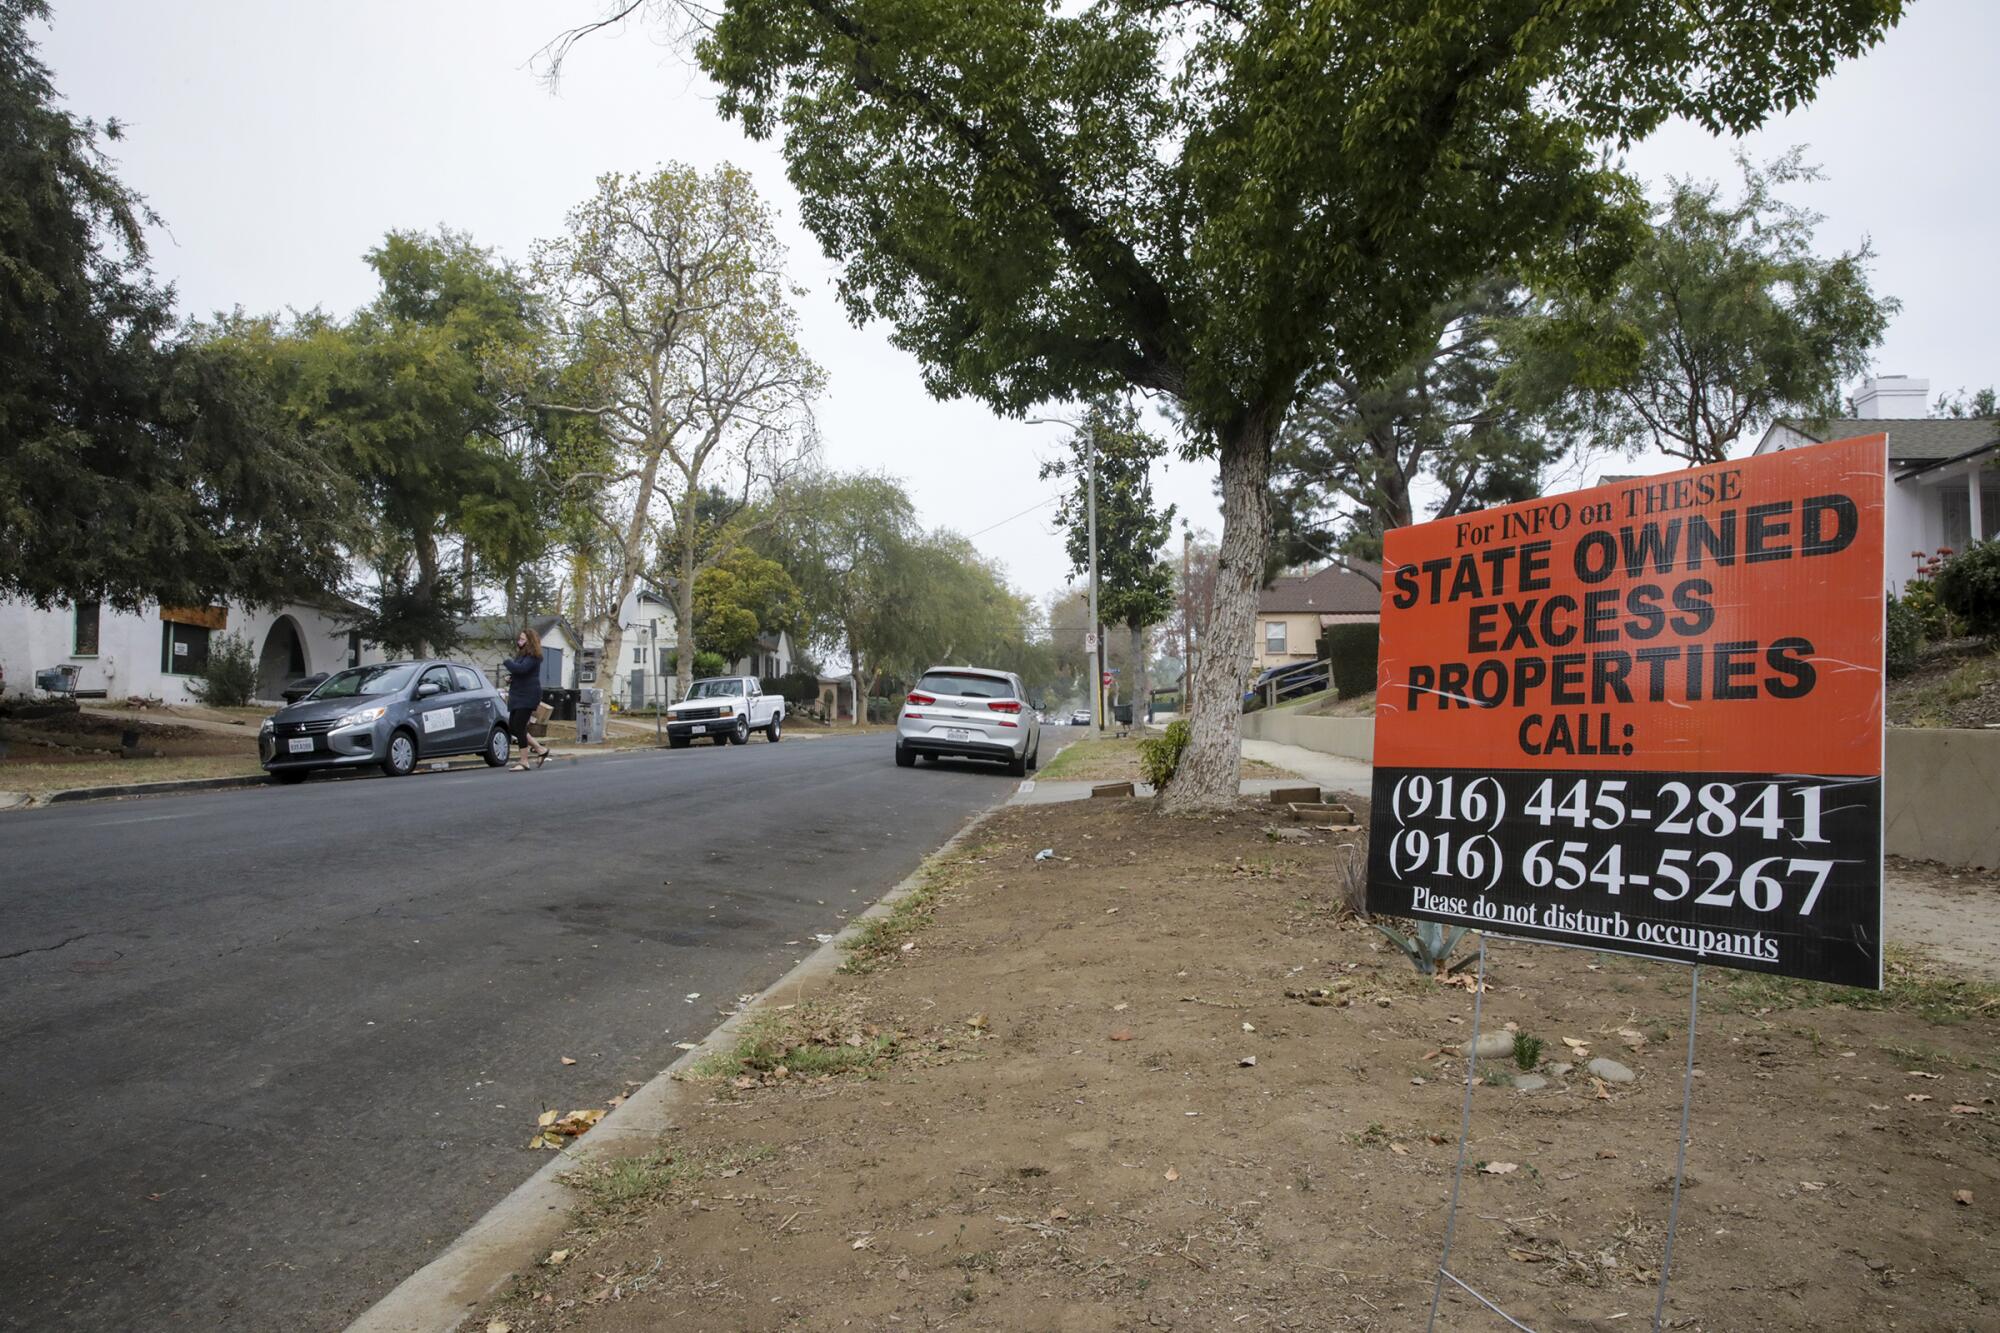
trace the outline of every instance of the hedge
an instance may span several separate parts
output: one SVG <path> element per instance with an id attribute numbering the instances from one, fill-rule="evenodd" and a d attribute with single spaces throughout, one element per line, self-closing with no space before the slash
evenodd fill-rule
<path id="1" fill-rule="evenodd" d="M 1342 698 L 1351 698 L 1371 693 L 1376 689 L 1378 681 L 1379 626 L 1373 622 L 1327 626 L 1317 644 L 1317 656 L 1330 662 L 1330 672 L 1337 695 Z"/>

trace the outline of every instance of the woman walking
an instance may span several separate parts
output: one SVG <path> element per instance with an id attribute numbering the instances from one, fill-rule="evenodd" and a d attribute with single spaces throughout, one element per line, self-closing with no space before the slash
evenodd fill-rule
<path id="1" fill-rule="evenodd" d="M 516 641 L 517 655 L 501 663 L 510 677 L 508 687 L 509 731 L 518 750 L 535 755 L 537 768 L 545 764 L 550 752 L 548 748 L 538 743 L 528 732 L 529 721 L 541 702 L 542 690 L 541 682 L 542 652 L 539 636 L 530 628 L 523 627 L 518 633 Z M 513 771 L 527 771 L 528 765 L 521 759 L 510 766 Z"/>

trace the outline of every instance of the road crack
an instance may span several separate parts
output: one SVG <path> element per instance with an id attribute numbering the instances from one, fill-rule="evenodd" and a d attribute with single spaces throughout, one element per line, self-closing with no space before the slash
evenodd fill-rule
<path id="1" fill-rule="evenodd" d="M 56 951 L 76 942 L 89 937 L 92 932 L 84 933 L 68 937 L 53 945 L 31 947 L 0 955 L 0 962 L 35 953 Z"/>

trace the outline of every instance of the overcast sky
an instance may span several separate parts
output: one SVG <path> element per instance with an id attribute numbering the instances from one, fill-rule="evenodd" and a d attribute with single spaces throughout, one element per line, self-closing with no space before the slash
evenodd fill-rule
<path id="1" fill-rule="evenodd" d="M 959 530 L 1004 564 L 1017 588 L 1038 597 L 1064 580 L 1067 563 L 1043 509 L 1012 517 L 1050 495 L 1035 466 L 1059 447 L 1060 429 L 1001 421 L 975 402 L 939 403 L 925 395 L 914 361 L 889 345 L 884 328 L 852 329 L 833 295 L 832 268 L 797 222 L 798 208 L 774 146 L 753 144 L 715 114 L 710 91 L 645 27 L 602 33 L 578 47 L 557 93 L 538 82 L 533 56 L 558 29 L 600 13 L 599 0 L 355 0 L 313 5 L 255 0 L 57 0 L 42 50 L 72 111 L 126 122 L 120 172 L 164 217 L 152 258 L 188 313 L 320 307 L 343 314 L 371 298 L 373 281 L 360 256 L 389 229 L 451 226 L 518 260 L 609 170 L 643 171 L 673 159 L 705 169 L 726 160 L 746 167 L 781 214 L 795 278 L 812 291 L 803 308 L 806 346 L 831 375 L 819 416 L 829 465 L 882 470 L 904 478 L 926 524 Z M 1929 376 L 1934 392 L 2000 382 L 1994 317 L 2000 298 L 1993 240 L 2000 161 L 1992 102 L 1991 56 L 2000 46 L 2000 5 L 1988 0 L 1915 0 L 1905 21 L 1872 53 L 1840 70 L 1815 103 L 1744 144 L 1761 161 L 1804 142 L 1830 178 L 1788 196 L 1825 214 L 1819 241 L 1827 252 L 1874 240 L 1876 288 L 1904 301 L 1876 361 L 1879 371 Z M 1675 125 L 1633 151 L 1629 166 L 1651 183 L 1669 174 L 1732 179 L 1734 144 Z M 1209 464 L 1172 464 L 1159 488 L 1202 528 L 1220 529 Z"/>

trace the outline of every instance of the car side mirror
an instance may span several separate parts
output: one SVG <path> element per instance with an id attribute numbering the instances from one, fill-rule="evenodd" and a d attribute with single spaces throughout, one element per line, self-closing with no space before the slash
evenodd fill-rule
<path id="1" fill-rule="evenodd" d="M 443 687 L 435 681 L 425 681 L 418 686 L 417 693 L 417 698 L 426 698 L 431 697 L 442 692 Z"/>

